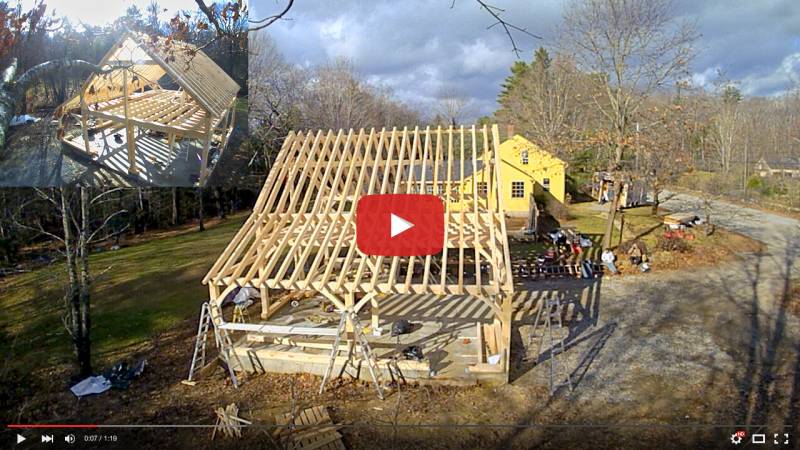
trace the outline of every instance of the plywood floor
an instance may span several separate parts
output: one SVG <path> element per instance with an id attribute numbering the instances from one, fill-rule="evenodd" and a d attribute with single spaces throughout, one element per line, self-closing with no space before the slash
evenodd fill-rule
<path id="1" fill-rule="evenodd" d="M 90 140 L 90 147 L 98 154 L 93 158 L 94 162 L 121 174 L 138 178 L 143 184 L 161 186 L 195 186 L 199 179 L 202 150 L 195 140 L 177 140 L 170 153 L 166 138 L 156 134 L 135 128 L 136 159 L 137 175 L 129 175 L 130 165 L 128 161 L 126 133 L 121 128 L 108 128 L 97 131 Z M 84 143 L 82 134 L 68 141 L 68 144 L 77 147 L 76 151 L 83 153 Z M 119 141 L 114 137 L 119 135 Z"/>

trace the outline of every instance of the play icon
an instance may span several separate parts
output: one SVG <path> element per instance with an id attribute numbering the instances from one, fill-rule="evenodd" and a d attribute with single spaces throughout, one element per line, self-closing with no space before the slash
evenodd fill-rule
<path id="1" fill-rule="evenodd" d="M 17 434 L 16 439 L 16 443 L 19 444 L 26 440 L 27 439 L 23 436 L 19 434 Z"/>
<path id="2" fill-rule="evenodd" d="M 393 238 L 399 234 L 415 226 L 414 224 L 394 214 L 390 214 L 390 237 Z"/>
<path id="3" fill-rule="evenodd" d="M 360 197 L 356 209 L 356 242 L 359 250 L 367 255 L 386 256 L 422 256 L 436 254 L 442 250 L 444 242 L 444 206 L 440 198 L 433 195 L 411 194 L 379 194 Z"/>

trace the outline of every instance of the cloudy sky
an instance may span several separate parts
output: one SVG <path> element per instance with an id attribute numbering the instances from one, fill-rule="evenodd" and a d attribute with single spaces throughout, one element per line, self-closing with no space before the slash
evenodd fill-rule
<path id="1" fill-rule="evenodd" d="M 292 9 L 287 20 L 276 23 L 267 30 L 290 62 L 300 65 L 312 65 L 341 56 L 349 58 L 367 80 L 392 88 L 399 98 L 421 108 L 431 105 L 443 90 L 457 90 L 472 98 L 475 116 L 493 112 L 500 85 L 516 57 L 506 36 L 500 28 L 485 29 L 494 21 L 472 0 L 457 0 L 451 10 L 451 0 L 358 1 L 354 0 L 301 0 Z M 746 95 L 773 95 L 787 89 L 795 79 L 800 84 L 800 0 L 674 0 L 677 14 L 696 23 L 702 36 L 697 43 L 699 54 L 693 65 L 694 81 L 698 84 L 708 84 L 721 69 L 728 78 L 739 81 Z M 552 47 L 565 2 L 560 0 L 495 0 L 490 3 L 503 8 L 510 22 L 541 36 L 541 40 L 522 35 L 515 36 L 523 52 L 522 57 L 529 60 L 534 49 L 539 46 Z M 272 0 L 251 0 L 251 15 L 259 18 L 277 11 L 285 2 Z"/>

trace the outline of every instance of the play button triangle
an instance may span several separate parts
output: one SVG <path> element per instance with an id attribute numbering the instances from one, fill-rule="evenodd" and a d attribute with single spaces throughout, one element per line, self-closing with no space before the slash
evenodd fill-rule
<path id="1" fill-rule="evenodd" d="M 414 224 L 394 214 L 390 214 L 391 223 L 390 230 L 390 237 L 393 238 L 398 235 L 406 231 L 414 226 Z"/>

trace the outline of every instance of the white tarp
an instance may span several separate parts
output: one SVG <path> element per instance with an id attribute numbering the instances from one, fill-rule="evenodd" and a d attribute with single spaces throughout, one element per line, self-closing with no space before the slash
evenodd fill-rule
<path id="1" fill-rule="evenodd" d="M 104 392 L 111 388 L 111 382 L 101 375 L 99 376 L 88 377 L 70 388 L 71 391 L 78 397 L 80 397 L 92 394 L 96 394 Z"/>
<path id="2" fill-rule="evenodd" d="M 260 298 L 260 291 L 252 287 L 242 287 L 235 296 L 233 300 L 233 304 L 241 305 L 245 303 L 250 299 L 255 298 Z"/>
<path id="3" fill-rule="evenodd" d="M 22 115 L 14 116 L 10 122 L 9 126 L 13 127 L 16 126 L 32 123 L 36 123 L 42 119 L 29 115 L 25 114 L 26 115 Z"/>

